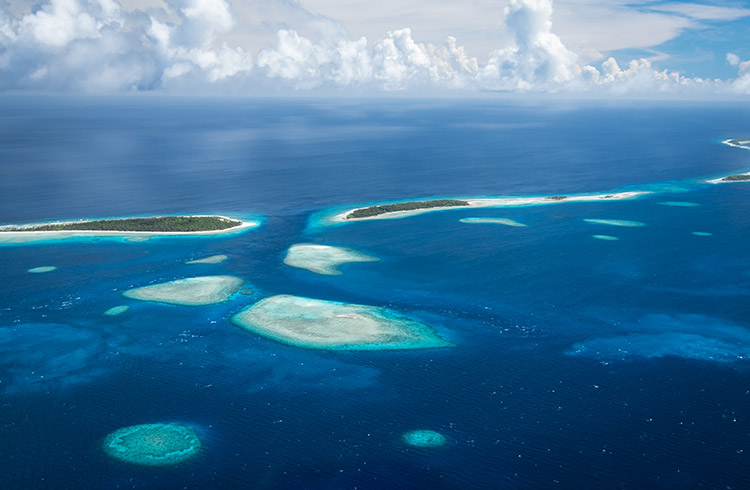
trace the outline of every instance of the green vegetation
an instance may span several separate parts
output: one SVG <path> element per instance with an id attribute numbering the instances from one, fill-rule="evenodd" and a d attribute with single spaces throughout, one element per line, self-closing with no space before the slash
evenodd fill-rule
<path id="1" fill-rule="evenodd" d="M 370 217 L 398 211 L 407 211 L 443 207 L 470 206 L 469 202 L 460 200 L 456 200 L 444 199 L 445 200 L 418 201 L 381 205 L 358 209 L 348 214 L 345 219 L 353 219 Z"/>
<path id="2" fill-rule="evenodd" d="M 550 196 L 546 197 L 546 199 L 556 201 L 558 201 L 567 199 L 567 196 L 563 195 L 552 195 L 554 196 Z"/>
<path id="3" fill-rule="evenodd" d="M 727 182 L 740 181 L 750 181 L 750 174 L 735 174 L 737 175 L 733 175 L 727 176 L 721 179 L 721 181 Z"/>
<path id="4" fill-rule="evenodd" d="M 9 227 L 1 229 L 0 231 L 113 231 L 136 232 L 186 232 L 215 231 L 222 230 L 238 226 L 242 222 L 217 216 L 166 216 L 162 217 L 114 219 L 108 220 L 97 220 L 71 223 L 49 224 L 25 227 Z"/>

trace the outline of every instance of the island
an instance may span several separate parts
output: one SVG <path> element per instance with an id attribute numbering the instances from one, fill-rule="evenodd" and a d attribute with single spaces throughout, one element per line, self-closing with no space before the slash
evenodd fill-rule
<path id="1" fill-rule="evenodd" d="M 262 300 L 250 306 L 233 316 L 231 320 L 234 324 L 248 331 L 284 344 L 311 349 L 344 350 L 364 350 L 415 349 L 449 347 L 453 345 L 439 337 L 429 326 L 407 318 L 387 308 L 345 303 L 287 295 L 276 295 Z"/>
<path id="2" fill-rule="evenodd" d="M 722 142 L 730 146 L 738 147 L 743 148 L 750 149 L 750 138 L 737 138 L 733 139 L 729 139 Z"/>
<path id="3" fill-rule="evenodd" d="M 19 244 L 49 240 L 96 237 L 101 238 L 121 238 L 128 242 L 137 243 L 147 241 L 150 237 L 159 236 L 214 235 L 243 232 L 261 225 L 259 221 L 246 221 L 218 215 L 184 215 L 176 216 L 138 217 L 86 220 L 18 225 L 0 225 L 0 245 L 9 244 Z"/>
<path id="4" fill-rule="evenodd" d="M 389 219 L 400 219 L 428 212 L 480 208 L 497 208 L 544 205 L 555 205 L 564 203 L 621 200 L 633 199 L 652 193 L 648 191 L 625 191 L 615 193 L 535 196 L 503 197 L 488 197 L 399 202 L 342 210 L 338 208 L 334 210 L 317 214 L 312 219 L 312 226 L 328 226 L 368 220 Z"/>
<path id="5" fill-rule="evenodd" d="M 746 174 L 736 174 L 727 176 L 717 180 L 719 182 L 733 182 L 750 181 L 750 173 Z"/>
<path id="6" fill-rule="evenodd" d="M 220 216 L 162 216 L 158 217 L 92 220 L 20 226 L 8 226 L 0 228 L 0 232 L 29 231 L 41 232 L 46 231 L 121 231 L 144 232 L 199 232 L 224 230 L 240 226 L 243 222 Z"/>
<path id="7" fill-rule="evenodd" d="M 360 208 L 353 211 L 346 215 L 346 219 L 354 219 L 371 217 L 388 213 L 403 211 L 410 211 L 423 209 L 452 207 L 465 206 L 470 206 L 468 201 L 448 199 L 441 200 L 421 201 L 415 201 L 373 206 L 364 208 Z"/>

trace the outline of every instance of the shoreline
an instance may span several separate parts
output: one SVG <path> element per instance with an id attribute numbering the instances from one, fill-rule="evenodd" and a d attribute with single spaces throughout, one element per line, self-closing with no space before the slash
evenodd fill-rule
<path id="1" fill-rule="evenodd" d="M 750 150 L 750 146 L 747 146 L 739 144 L 733 143 L 733 141 L 741 141 L 745 142 L 746 141 L 750 141 L 750 137 L 746 140 L 745 139 L 731 138 L 732 139 L 723 140 L 722 143 L 733 147 L 745 149 Z"/>
<path id="2" fill-rule="evenodd" d="M 36 231 L 32 228 L 52 224 L 68 224 L 85 223 L 100 220 L 59 221 L 44 223 L 37 223 L 25 225 L 0 225 L 0 244 L 20 244 L 29 242 L 56 239 L 95 237 L 140 237 L 147 238 L 163 236 L 209 236 L 227 234 L 250 230 L 261 225 L 259 220 L 247 220 L 220 215 L 177 215 L 181 217 L 217 217 L 240 222 L 240 224 L 232 227 L 218 230 L 164 232 L 156 231 L 83 230 L 48 230 Z M 22 228 L 12 231 L 2 231 L 7 227 Z M 136 217 L 115 218 L 118 219 L 131 219 Z M 169 217 L 167 216 L 155 216 L 154 218 Z"/>
<path id="3" fill-rule="evenodd" d="M 712 184 L 720 184 L 733 183 L 744 182 L 741 180 L 732 181 L 730 180 L 723 180 L 732 175 L 748 176 L 748 181 L 750 181 L 750 171 L 746 172 L 741 172 L 707 180 L 705 182 Z M 722 144 L 736 148 L 750 150 L 750 146 L 746 146 L 739 144 L 733 143 L 733 141 L 747 141 L 745 140 L 740 140 L 736 138 L 722 140 Z M 750 142 L 750 139 L 746 140 Z"/>
<path id="4" fill-rule="evenodd" d="M 359 218 L 347 218 L 348 215 L 360 209 L 365 209 L 373 206 L 363 206 L 355 208 L 350 208 L 335 214 L 325 219 L 328 224 L 336 224 L 383 219 L 398 219 L 435 211 L 486 208 L 494 208 L 559 204 L 571 202 L 612 201 L 631 199 L 652 193 L 649 191 L 627 191 L 623 192 L 580 195 L 567 195 L 562 199 L 551 196 L 533 197 L 506 197 L 484 198 L 457 198 L 470 203 L 465 206 L 449 206 L 425 208 L 412 210 L 387 212 L 378 215 Z"/>

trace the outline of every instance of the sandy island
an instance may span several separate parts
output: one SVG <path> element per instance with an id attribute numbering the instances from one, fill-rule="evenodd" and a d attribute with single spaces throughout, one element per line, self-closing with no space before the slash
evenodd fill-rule
<path id="1" fill-rule="evenodd" d="M 462 206 L 431 207 L 405 211 L 388 212 L 373 216 L 358 218 L 347 218 L 348 215 L 360 209 L 365 209 L 372 206 L 347 209 L 332 216 L 327 219 L 328 224 L 337 224 L 349 222 L 384 219 L 399 219 L 429 212 L 445 210 L 467 209 L 540 205 L 545 205 L 574 202 L 608 201 L 631 199 L 651 193 L 647 191 L 630 191 L 624 192 L 601 194 L 531 197 L 464 198 L 468 205 Z"/>
<path id="2" fill-rule="evenodd" d="M 145 239 L 158 236 L 191 236 L 228 234 L 246 231 L 260 226 L 260 221 L 247 221 L 220 215 L 184 215 L 188 217 L 217 217 L 240 222 L 237 226 L 220 230 L 173 232 L 145 231 L 120 231 L 86 230 L 44 231 L 33 231 L 34 227 L 52 224 L 67 224 L 84 223 L 97 220 L 61 221 L 23 225 L 6 225 L 0 226 L 0 245 L 7 244 L 21 244 L 31 242 L 50 240 L 62 240 L 72 238 L 99 237 L 120 237 L 131 238 L 136 237 Z M 2 231 L 9 228 L 23 228 L 16 231 Z M 131 219 L 126 217 L 121 219 Z"/>
<path id="3" fill-rule="evenodd" d="M 711 184 L 728 183 L 745 182 L 750 181 L 750 172 L 741 172 L 739 173 L 730 175 L 708 180 L 706 182 Z M 722 141 L 722 143 L 732 147 L 750 150 L 750 147 L 744 143 L 750 144 L 750 139 L 729 139 Z"/>

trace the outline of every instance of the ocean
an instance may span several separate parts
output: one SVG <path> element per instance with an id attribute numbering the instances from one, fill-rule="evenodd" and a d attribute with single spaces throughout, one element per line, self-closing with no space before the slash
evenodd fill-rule
<path id="1" fill-rule="evenodd" d="M 165 97 L 4 97 L 0 98 L 0 225 L 71 219 L 211 213 L 258 220 L 262 225 L 239 235 L 153 238 L 142 242 L 92 237 L 0 246 L 0 488 L 249 488 L 272 489 L 666 488 L 750 488 L 750 183 L 707 184 L 709 178 L 750 170 L 750 152 L 721 143 L 724 139 L 749 137 L 750 105 L 734 103 L 371 99 L 245 99 Z M 282 344 L 237 327 L 229 318 L 255 302 L 279 294 L 383 307 L 430 326 L 451 348 L 360 351 L 318 350 Z M 407 217 L 329 225 L 321 217 L 334 211 L 391 201 L 500 196 L 575 195 L 647 191 L 636 199 L 436 211 Z M 123 426 L 173 422 L 193 429 L 202 442 L 199 454 L 179 464 L 165 467 L 135 466 L 110 457 L 102 449 L 104 437 Z M 121 294 L 131 288 L 205 275 L 242 277 L 249 291 L 212 306 L 181 306 L 128 299 Z M 381 260 L 343 265 L 340 275 L 321 275 L 282 263 L 289 247 L 300 242 L 353 248 Z M 416 429 L 439 431 L 447 441 L 440 447 L 410 447 L 401 436 Z M 527 226 L 461 222 L 467 218 L 502 218 Z M 220 254 L 229 258 L 223 263 L 187 265 L 185 261 Z M 118 304 L 131 307 L 119 316 L 102 314 Z M 55 265 L 52 272 L 33 274 L 28 269 Z"/>

